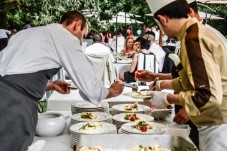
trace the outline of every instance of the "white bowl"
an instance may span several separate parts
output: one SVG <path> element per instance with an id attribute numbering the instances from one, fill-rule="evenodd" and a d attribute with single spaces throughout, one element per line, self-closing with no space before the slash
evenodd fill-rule
<path id="1" fill-rule="evenodd" d="M 172 112 L 173 109 L 152 109 L 151 112 L 151 117 L 152 115 L 155 119 L 159 120 L 162 120 L 167 118 L 171 116 Z"/>
<path id="2" fill-rule="evenodd" d="M 43 113 L 38 116 L 38 122 L 36 128 L 36 135 L 43 137 L 47 137 L 56 136 L 60 134 L 64 131 L 66 125 L 66 121 L 64 116 L 62 114 L 58 113 Z"/>

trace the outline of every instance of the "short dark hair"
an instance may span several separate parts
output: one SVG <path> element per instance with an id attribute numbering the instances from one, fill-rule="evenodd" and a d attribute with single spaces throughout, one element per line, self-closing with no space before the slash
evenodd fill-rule
<path id="1" fill-rule="evenodd" d="M 136 42 L 141 42 L 142 39 L 145 39 L 141 36 L 137 37 L 137 39 L 133 41 Z"/>
<path id="2" fill-rule="evenodd" d="M 196 1 L 195 1 L 191 3 L 190 2 L 189 7 L 193 9 L 193 10 L 197 15 L 198 11 L 198 6 Z"/>
<path id="3" fill-rule="evenodd" d="M 152 31 L 148 31 L 144 34 L 146 35 L 147 34 L 151 35 L 155 37 L 155 33 Z"/>
<path id="4" fill-rule="evenodd" d="M 144 38 L 142 40 L 141 38 L 140 45 L 140 49 L 147 49 L 147 51 L 150 47 L 150 41 Z"/>
<path id="5" fill-rule="evenodd" d="M 154 14 L 154 18 L 158 20 L 159 20 L 158 14 L 159 15 L 165 15 L 171 19 L 177 19 L 184 18 L 188 18 L 188 13 L 189 15 L 190 10 L 189 6 L 186 0 L 177 0 L 165 6 L 159 10 Z"/>
<path id="6" fill-rule="evenodd" d="M 96 43 L 102 42 L 102 38 L 101 34 L 97 33 L 95 33 L 92 38 L 93 42 Z"/>
<path id="7" fill-rule="evenodd" d="M 60 22 L 61 24 L 65 24 L 67 26 L 71 24 L 72 24 L 73 21 L 76 21 L 81 20 L 82 22 L 81 29 L 82 31 L 85 27 L 87 23 L 87 21 L 83 14 L 77 11 L 71 11 L 67 12 L 61 17 Z"/>

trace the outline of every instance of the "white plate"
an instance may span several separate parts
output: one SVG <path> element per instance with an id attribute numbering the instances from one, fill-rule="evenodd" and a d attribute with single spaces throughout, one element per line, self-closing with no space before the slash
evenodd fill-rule
<path id="1" fill-rule="evenodd" d="M 80 122 L 82 123 L 78 123 L 74 125 L 73 124 L 70 128 L 70 130 L 72 133 L 85 134 L 101 134 L 113 132 L 118 130 L 117 129 L 115 125 L 109 123 L 101 122 L 90 122 L 92 124 L 101 124 L 102 126 L 102 127 L 92 130 L 79 130 L 81 127 L 88 123 L 88 122 Z"/>
<path id="2" fill-rule="evenodd" d="M 117 63 L 124 64 L 131 64 L 132 63 L 132 59 L 123 59 L 121 60 L 116 60 Z"/>
<path id="3" fill-rule="evenodd" d="M 136 92 L 126 92 L 128 93 L 124 93 L 122 94 L 128 96 L 138 99 L 145 99 L 148 98 L 146 99 L 151 98 L 153 97 L 150 95 L 138 95 L 138 93 Z M 148 93 L 152 93 L 154 91 L 137 91 L 140 93 L 144 94 Z"/>
<path id="4" fill-rule="evenodd" d="M 124 109 L 126 105 L 131 105 L 129 104 L 120 104 L 112 106 L 112 109 L 119 111 L 128 112 L 138 112 L 149 111 L 150 109 L 150 107 L 144 105 L 138 104 L 138 110 L 135 109 L 131 110 L 126 110 Z"/>
<path id="5" fill-rule="evenodd" d="M 142 131 L 132 127 L 132 126 L 137 124 L 137 122 L 132 122 L 134 123 L 127 123 L 122 125 L 121 129 L 124 131 L 137 134 L 146 134 L 144 135 L 151 134 L 158 134 L 163 132 L 161 131 L 167 128 L 165 125 L 157 123 L 151 122 L 145 122 L 147 123 L 153 127 L 152 129 L 148 129 L 146 132 L 142 132 Z"/>
<path id="6" fill-rule="evenodd" d="M 144 114 L 136 114 L 136 116 L 140 119 L 134 121 L 140 121 L 140 120 L 148 122 L 154 121 L 154 118 L 152 116 Z M 120 114 L 114 115 L 113 118 L 115 121 L 118 121 L 126 123 L 127 121 L 127 123 L 132 121 L 128 120 L 125 120 L 124 118 L 126 114 L 127 113 L 122 113 Z"/>
<path id="7" fill-rule="evenodd" d="M 100 105 L 97 106 L 91 103 L 85 102 L 79 102 L 81 103 L 71 104 L 71 106 L 78 108 L 84 108 L 82 109 L 87 108 L 91 109 L 96 108 L 102 108 L 102 106 Z"/>
<path id="8" fill-rule="evenodd" d="M 92 112 L 98 117 L 95 119 L 87 119 L 81 118 L 81 113 L 75 114 L 71 116 L 72 121 L 73 120 L 80 121 L 94 121 L 92 122 L 104 121 L 112 118 L 112 115 L 107 113 L 101 112 Z"/>

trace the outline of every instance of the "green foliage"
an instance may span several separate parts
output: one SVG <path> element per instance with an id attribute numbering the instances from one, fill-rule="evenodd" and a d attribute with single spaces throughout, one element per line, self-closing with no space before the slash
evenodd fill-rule
<path id="1" fill-rule="evenodd" d="M 120 11 L 138 15 L 142 16 L 140 17 L 131 16 L 135 19 L 144 22 L 144 24 L 133 24 L 131 25 L 127 24 L 127 27 L 131 27 L 135 33 L 136 29 L 141 29 L 143 32 L 146 27 L 156 26 L 156 23 L 154 22 L 152 17 L 145 16 L 145 14 L 150 13 L 150 10 L 145 0 L 2 0 L 0 3 L 1 12 L 3 10 L 7 11 L 9 28 L 21 29 L 28 21 L 32 21 L 35 26 L 43 25 L 54 22 L 58 22 L 62 14 L 70 10 L 78 10 L 88 15 L 89 25 L 90 29 L 95 29 L 96 31 L 109 30 L 115 30 L 117 25 L 108 23 L 108 21 Z M 222 33 L 227 34 L 227 26 L 226 28 L 227 20 L 227 5 L 224 4 L 220 5 L 216 5 L 210 4 L 209 7 L 211 7 L 219 12 L 220 16 L 225 18 L 225 20 L 217 21 L 209 21 L 209 23 L 216 28 L 221 29 Z M 123 29 L 124 31 L 125 25 L 123 24 L 118 24 L 116 29 Z M 2 8 L 4 5 L 4 9 Z"/>

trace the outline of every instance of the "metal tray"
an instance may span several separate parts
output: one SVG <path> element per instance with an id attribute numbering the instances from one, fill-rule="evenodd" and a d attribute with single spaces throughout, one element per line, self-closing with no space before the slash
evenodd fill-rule
<path id="1" fill-rule="evenodd" d="M 104 134 L 102 135 L 81 135 L 77 144 L 76 149 L 78 150 L 79 147 L 84 146 L 89 147 L 100 146 L 102 147 L 104 151 L 129 151 L 132 147 L 140 145 L 146 146 L 147 147 L 151 145 L 155 145 L 156 144 L 161 146 L 162 147 L 167 148 L 173 151 L 198 151 L 198 149 L 191 143 L 183 138 L 178 136 L 164 135 L 146 135 L 126 134 Z"/>

